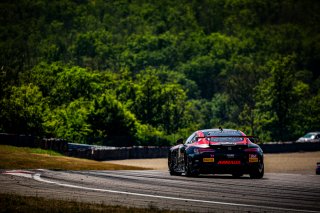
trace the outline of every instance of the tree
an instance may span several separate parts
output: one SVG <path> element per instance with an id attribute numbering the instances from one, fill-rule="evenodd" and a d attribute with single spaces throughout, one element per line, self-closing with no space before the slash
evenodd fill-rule
<path id="1" fill-rule="evenodd" d="M 114 124 L 132 138 L 132 143 L 148 144 L 149 139 L 157 144 L 165 144 L 177 135 L 185 136 L 198 128 L 207 128 L 219 126 L 242 129 L 247 132 L 255 133 L 268 140 L 292 140 L 305 132 L 319 128 L 317 122 L 319 111 L 317 104 L 320 86 L 319 70 L 320 52 L 319 16 L 320 4 L 318 0 L 204 0 L 192 1 L 184 0 L 170 1 L 140 0 L 94 1 L 80 0 L 70 1 L 28 0 L 10 1 L 6 0 L 0 2 L 0 104 L 0 131 L 36 132 L 58 137 L 65 137 L 71 140 L 117 144 L 115 135 L 104 128 Z M 103 95 L 106 103 L 113 106 L 101 106 Z M 91 118 L 97 119 L 102 125 L 95 125 Z M 99 121 L 99 115 L 112 119 Z M 128 120 L 129 127 L 124 122 L 126 116 L 134 118 Z M 40 107 L 38 113 L 32 112 L 33 108 Z M 7 104 L 11 104 L 17 109 L 10 109 Z M 23 118 L 29 118 L 32 122 L 26 122 Z M 22 94 L 29 94 L 26 99 Z"/>
<path id="2" fill-rule="evenodd" d="M 161 117 L 161 123 L 164 130 L 167 134 L 175 133 L 177 130 L 185 125 L 185 121 L 184 118 L 185 114 L 186 94 L 182 89 L 180 85 L 178 84 L 166 84 L 162 87 L 161 92 L 161 106 L 162 104 L 161 111 L 157 113 L 159 113 Z"/>
<path id="3" fill-rule="evenodd" d="M 225 93 L 216 93 L 212 99 L 211 102 L 211 111 L 212 115 L 210 120 L 211 126 L 212 127 L 216 127 L 221 126 L 224 128 L 234 128 L 235 126 L 235 121 L 232 116 L 234 113 L 236 106 L 232 104 L 231 103 L 229 95 Z"/>
<path id="4" fill-rule="evenodd" d="M 4 131 L 11 133 L 30 134 L 39 136 L 43 135 L 44 127 L 43 129 L 44 115 L 48 107 L 46 101 L 43 97 L 41 92 L 37 86 L 31 84 L 27 85 L 23 85 L 19 87 L 15 86 L 11 88 L 9 96 L 5 98 L 1 101 L 1 126 Z"/>
<path id="5" fill-rule="evenodd" d="M 290 138 L 289 129 L 290 123 L 293 119 L 292 114 L 292 109 L 295 100 L 293 91 L 295 79 L 294 78 L 294 57 L 290 56 L 286 56 L 277 60 L 270 61 L 269 65 L 270 71 L 270 76 L 264 80 L 258 88 L 258 93 L 256 97 L 257 109 L 257 124 L 262 126 L 261 131 L 265 131 L 269 132 L 271 138 L 266 139 L 273 139 L 282 141 L 292 139 Z"/>
<path id="6" fill-rule="evenodd" d="M 93 72 L 91 72 L 86 69 L 73 66 L 75 67 L 64 67 L 62 71 L 57 74 L 55 83 L 52 89 L 50 95 L 52 99 L 52 103 L 56 105 L 60 105 L 64 103 L 67 103 L 80 98 L 84 98 L 86 100 L 90 100 L 93 96 L 102 92 L 103 90 L 103 84 L 100 80 L 100 74 Z"/>
<path id="7" fill-rule="evenodd" d="M 139 120 L 144 124 L 149 124 L 153 126 L 157 126 L 160 122 L 161 118 L 159 113 L 161 112 L 161 90 L 162 86 L 156 73 L 156 69 L 149 68 L 136 76 L 138 85 L 136 94 L 136 98 L 134 102 L 133 111 Z"/>
<path id="8" fill-rule="evenodd" d="M 90 125 L 87 121 L 90 107 L 90 102 L 86 101 L 82 98 L 69 102 L 69 104 L 60 106 L 56 108 L 51 111 L 46 113 L 45 117 L 44 128 L 45 126 L 46 135 L 51 137 L 62 138 L 69 142 L 78 143 L 87 143 L 92 130 Z"/>
<path id="9" fill-rule="evenodd" d="M 200 91 L 200 96 L 207 99 L 211 99 L 214 94 L 222 89 L 223 81 L 221 74 L 222 70 L 224 70 L 225 64 L 225 60 L 215 60 L 208 56 L 200 56 L 195 58 L 191 61 L 182 65 L 179 69 L 190 79 L 194 81 L 197 85 Z"/>
<path id="10" fill-rule="evenodd" d="M 256 107 L 256 103 L 254 98 L 256 91 L 256 86 L 259 79 L 261 79 L 261 74 L 264 68 L 255 63 L 253 58 L 249 57 L 243 57 L 239 56 L 234 58 L 231 63 L 233 64 L 230 69 L 228 73 L 228 80 L 226 86 L 226 91 L 230 99 L 229 104 L 233 106 L 235 110 L 230 116 L 234 122 L 239 124 L 244 131 L 253 135 L 255 135 L 255 131 L 256 127 L 255 122 L 255 115 L 254 111 Z"/>
<path id="11" fill-rule="evenodd" d="M 136 118 L 132 113 L 125 109 L 123 105 L 113 96 L 107 92 L 102 95 L 93 101 L 92 105 L 89 112 L 87 122 L 91 127 L 93 131 L 91 135 L 91 143 L 101 143 L 105 145 L 120 146 L 128 146 L 133 145 L 134 139 L 136 132 Z"/>
<path id="12" fill-rule="evenodd" d="M 86 100 L 90 100 L 93 96 L 102 92 L 105 87 L 107 87 L 109 82 L 103 83 L 103 80 L 106 80 L 106 76 L 94 71 L 91 71 L 87 69 L 76 66 L 70 66 L 64 65 L 60 62 L 50 64 L 42 62 L 30 71 L 21 76 L 22 82 L 27 83 L 31 82 L 38 85 L 44 96 L 47 97 L 50 102 L 53 106 L 59 106 L 63 104 L 67 104 L 77 99 L 82 98 Z"/>
<path id="13" fill-rule="evenodd" d="M 128 47 L 122 52 L 121 57 L 123 63 L 130 67 L 131 70 L 137 72 L 151 66 L 153 67 L 166 66 L 170 68 L 174 67 L 176 64 L 177 51 L 176 53 L 175 43 L 177 42 L 177 37 L 174 35 L 169 33 L 165 33 L 157 36 L 151 34 L 139 35 L 134 34 L 128 37 L 126 46 Z"/>

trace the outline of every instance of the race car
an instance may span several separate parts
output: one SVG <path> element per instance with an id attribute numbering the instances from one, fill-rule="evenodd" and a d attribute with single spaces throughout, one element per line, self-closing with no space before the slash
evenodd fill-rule
<path id="1" fill-rule="evenodd" d="M 199 130 L 191 134 L 183 144 L 183 139 L 177 139 L 177 145 L 170 148 L 168 155 L 168 164 L 170 175 L 179 175 L 184 174 L 187 176 L 197 176 L 201 174 L 232 174 L 233 177 L 239 178 L 245 174 L 249 174 L 250 178 L 259 179 L 264 176 L 264 165 L 263 152 L 259 145 L 252 142 L 254 138 L 253 136 L 247 136 L 242 132 L 238 130 L 217 128 L 218 129 L 211 129 Z"/>

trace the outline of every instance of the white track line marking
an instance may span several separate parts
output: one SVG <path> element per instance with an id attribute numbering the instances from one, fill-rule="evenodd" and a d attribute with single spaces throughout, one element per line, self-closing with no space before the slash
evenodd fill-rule
<path id="1" fill-rule="evenodd" d="M 12 175 L 23 177 L 30 178 L 34 178 L 31 176 L 35 173 L 32 172 L 20 170 L 12 170 L 10 171 L 6 171 L 1 174 L 5 174 Z"/>
<path id="2" fill-rule="evenodd" d="M 104 189 L 93 188 L 74 185 L 70 184 L 66 184 L 52 181 L 42 179 L 39 173 L 37 173 L 32 176 L 34 180 L 35 180 L 46 183 L 53 184 L 66 187 L 92 191 L 105 192 L 119 194 L 131 195 L 135 196 L 146 197 L 156 198 L 163 199 L 171 200 L 186 201 L 191 202 L 206 203 L 222 205 L 236 206 L 239 207 L 246 207 L 263 209 L 274 210 L 282 211 L 299 212 L 319 213 L 319 211 L 303 210 L 293 209 L 283 208 L 264 206 L 253 205 L 247 204 L 242 204 L 223 202 L 214 201 L 202 200 L 183 198 L 164 196 L 147 194 L 128 192 L 112 190 Z"/>

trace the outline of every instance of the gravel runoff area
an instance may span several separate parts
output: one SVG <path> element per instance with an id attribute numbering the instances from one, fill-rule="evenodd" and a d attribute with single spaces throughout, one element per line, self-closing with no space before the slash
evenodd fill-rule
<path id="1" fill-rule="evenodd" d="M 270 154 L 264 154 L 265 164 L 265 173 L 281 173 L 304 174 L 315 174 L 316 164 L 318 162 L 320 162 L 320 151 L 315 152 L 306 152 L 292 153 Z M 118 160 L 108 161 L 106 162 L 122 165 L 136 166 L 153 169 L 154 170 L 168 170 L 167 162 L 167 158 L 158 158 L 154 159 L 138 159 Z"/>

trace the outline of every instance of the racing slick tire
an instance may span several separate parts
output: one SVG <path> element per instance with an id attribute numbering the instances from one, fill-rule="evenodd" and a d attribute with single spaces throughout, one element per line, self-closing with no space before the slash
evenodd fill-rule
<path id="1" fill-rule="evenodd" d="M 179 176 L 183 173 L 180 172 L 177 172 L 173 169 L 174 165 L 172 161 L 171 162 L 171 158 L 170 157 L 168 162 L 169 172 L 172 177 L 173 176 Z"/>
<path id="2" fill-rule="evenodd" d="M 250 177 L 250 178 L 255 179 L 261 179 L 264 175 L 264 165 L 263 163 L 259 163 L 259 165 L 257 167 L 253 168 L 250 174 L 249 173 Z"/>
<path id="3" fill-rule="evenodd" d="M 182 174 L 183 173 L 173 171 L 169 171 L 171 176 L 181 176 Z"/>
<path id="4" fill-rule="evenodd" d="M 186 155 L 188 154 L 184 155 L 186 156 L 185 161 L 185 175 L 188 177 L 196 177 L 200 174 L 198 172 L 193 170 L 192 160 L 190 159 L 191 158 Z"/>
<path id="5" fill-rule="evenodd" d="M 174 171 L 171 167 L 169 170 L 170 175 L 173 176 L 181 176 L 182 174 L 183 173 L 179 172 Z"/>

